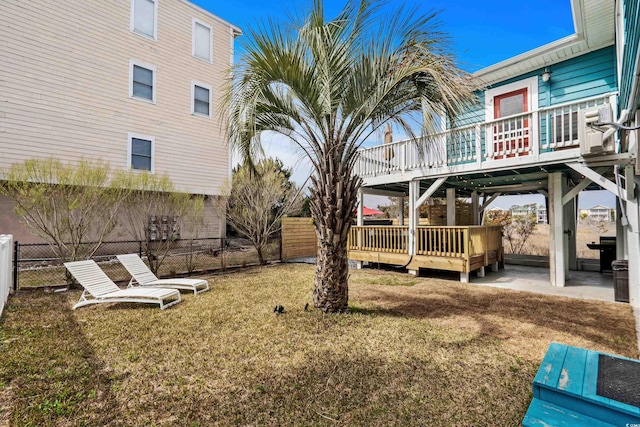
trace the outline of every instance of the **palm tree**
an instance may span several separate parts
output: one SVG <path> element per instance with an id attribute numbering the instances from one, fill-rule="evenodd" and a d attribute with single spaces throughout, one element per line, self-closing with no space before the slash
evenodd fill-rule
<path id="1" fill-rule="evenodd" d="M 438 30 L 437 13 L 419 14 L 417 10 L 398 9 L 394 14 L 384 10 L 384 2 L 367 0 L 349 1 L 334 20 L 325 20 L 322 0 L 314 0 L 309 14 L 301 19 L 293 18 L 284 23 L 270 22 L 250 31 L 244 44 L 245 52 L 229 81 L 224 111 L 229 112 L 228 135 L 230 144 L 241 152 L 246 160 L 261 154 L 260 135 L 267 130 L 287 136 L 304 154 L 312 166 L 310 205 L 319 243 L 313 295 L 315 307 L 327 312 L 343 312 L 348 307 L 348 269 L 347 248 L 348 232 L 356 213 L 357 195 L 362 179 L 353 172 L 359 149 L 369 136 L 389 123 L 393 123 L 411 137 L 416 137 L 413 129 L 418 122 L 423 134 L 433 131 L 436 114 L 446 113 L 451 117 L 473 99 L 473 87 L 467 74 L 458 69 L 448 47 L 446 35 Z"/>

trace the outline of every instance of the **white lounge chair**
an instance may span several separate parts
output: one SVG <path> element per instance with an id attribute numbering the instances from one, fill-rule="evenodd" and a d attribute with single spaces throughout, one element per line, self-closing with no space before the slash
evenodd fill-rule
<path id="1" fill-rule="evenodd" d="M 137 283 L 142 286 L 147 286 L 176 289 L 191 290 L 196 294 L 210 290 L 208 280 L 198 279 L 175 278 L 169 279 L 158 279 L 139 256 L 135 254 L 129 254 L 117 255 L 117 258 L 132 276 L 128 286 L 132 286 Z"/>
<path id="2" fill-rule="evenodd" d="M 175 290 L 147 287 L 149 288 L 130 288 L 122 290 L 115 284 L 93 260 L 86 260 L 66 263 L 64 265 L 78 282 L 83 286 L 84 290 L 78 303 L 73 306 L 74 310 L 85 305 L 101 303 L 124 302 L 146 303 L 159 304 L 161 309 L 165 309 L 181 301 L 181 297 L 179 291 Z"/>

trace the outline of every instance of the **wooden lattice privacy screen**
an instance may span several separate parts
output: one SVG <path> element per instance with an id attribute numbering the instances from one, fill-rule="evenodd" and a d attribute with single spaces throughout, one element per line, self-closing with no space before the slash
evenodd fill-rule
<path id="1" fill-rule="evenodd" d="M 428 218 L 427 225 L 436 226 L 447 226 L 447 208 L 446 204 L 436 204 L 428 206 Z M 460 200 L 456 200 L 456 225 L 462 226 L 473 225 L 472 218 L 472 204 Z"/>
<path id="2" fill-rule="evenodd" d="M 282 218 L 282 249 L 281 256 L 282 260 L 286 260 L 294 258 L 312 256 L 316 256 L 317 252 L 317 238 L 313 223 L 311 218 Z"/>
<path id="3" fill-rule="evenodd" d="M 447 226 L 447 209 L 446 204 L 436 204 L 426 206 L 427 214 L 427 218 L 419 218 L 419 226 Z M 460 200 L 456 200 L 456 225 L 461 226 L 473 225 L 472 206 L 471 204 Z M 393 224 L 398 225 L 398 218 L 392 218 Z M 407 225 L 410 222 L 406 216 L 403 224 Z"/>

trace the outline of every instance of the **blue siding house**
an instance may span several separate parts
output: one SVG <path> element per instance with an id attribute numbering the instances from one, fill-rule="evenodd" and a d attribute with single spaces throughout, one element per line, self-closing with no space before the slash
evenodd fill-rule
<path id="1" fill-rule="evenodd" d="M 543 194 L 547 200 L 550 229 L 550 286 L 564 286 L 571 270 L 578 269 L 575 240 L 577 196 L 583 190 L 606 190 L 616 195 L 618 202 L 617 259 L 640 259 L 640 245 L 637 183 L 639 185 L 638 137 L 640 90 L 639 78 L 640 0 L 560 0 L 571 2 L 575 29 L 574 34 L 478 71 L 474 75 L 478 82 L 477 103 L 455 119 L 445 120 L 446 126 L 440 133 L 361 149 L 356 171 L 364 179 L 361 194 L 385 195 L 409 200 L 409 222 L 388 230 L 368 229 L 360 222 L 352 231 L 349 249 L 350 258 L 357 261 L 376 261 L 405 266 L 414 274 L 421 268 L 441 268 L 459 271 L 462 282 L 469 280 L 473 271 L 482 277 L 487 267 L 497 269 L 502 260 L 501 243 L 494 241 L 493 231 L 481 226 L 483 210 L 499 195 L 522 194 Z M 417 209 L 432 197 L 446 198 L 447 202 L 447 227 L 418 226 Z M 640 263 L 630 263 L 630 304 L 640 308 Z M 455 198 L 469 198 L 474 208 L 469 224 L 456 224 Z M 384 154 L 390 150 L 396 154 L 391 158 Z"/>

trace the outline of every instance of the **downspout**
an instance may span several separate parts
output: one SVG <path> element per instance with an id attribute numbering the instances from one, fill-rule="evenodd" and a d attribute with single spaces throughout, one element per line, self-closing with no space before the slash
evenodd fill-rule
<path id="1" fill-rule="evenodd" d="M 633 118 L 634 107 L 636 103 L 636 96 L 640 79 L 640 47 L 637 49 L 632 82 L 628 101 L 627 108 L 621 111 L 621 117 L 616 123 L 621 125 L 625 122 L 629 116 Z M 625 203 L 620 203 L 621 213 L 621 223 L 623 227 L 628 227 L 628 222 Z M 614 168 L 615 177 L 618 190 L 618 195 L 620 200 L 623 200 L 621 196 L 621 182 L 618 164 Z M 605 139 L 610 136 L 618 130 L 616 127 L 612 127 L 605 132 L 602 139 Z M 636 185 L 632 181 L 631 183 L 627 183 L 627 185 Z"/>
<path id="2" fill-rule="evenodd" d="M 635 66 L 633 74 L 632 73 L 633 79 L 630 94 L 627 106 L 628 113 L 631 114 L 635 113 L 634 106 L 636 100 L 635 96 L 638 91 L 638 86 L 640 78 L 640 45 L 639 45 L 636 53 Z"/>
<path id="3" fill-rule="evenodd" d="M 629 115 L 629 109 L 625 109 L 621 111 L 619 119 L 612 123 L 596 123 L 596 125 L 609 125 L 611 126 L 608 130 L 604 132 L 602 139 L 604 141 L 615 134 L 622 125 L 623 127 L 623 123 L 626 122 Z"/>
<path id="4" fill-rule="evenodd" d="M 639 48 L 636 55 L 636 59 L 634 68 L 633 77 L 627 108 L 621 111 L 621 117 L 614 123 L 617 125 L 610 128 L 604 133 L 603 140 L 605 140 L 616 132 L 627 120 L 629 116 L 634 117 L 630 114 L 634 109 L 636 99 L 635 98 L 640 78 L 640 72 L 639 68 L 640 62 L 640 48 Z M 623 201 L 621 193 L 622 190 L 621 185 L 621 180 L 619 170 L 619 166 L 615 165 L 614 170 L 616 185 L 618 189 L 618 198 Z M 628 227 L 628 222 L 625 203 L 620 203 L 621 213 L 621 223 L 623 227 Z M 631 183 L 627 183 L 627 185 L 635 185 L 632 181 Z"/>

